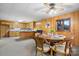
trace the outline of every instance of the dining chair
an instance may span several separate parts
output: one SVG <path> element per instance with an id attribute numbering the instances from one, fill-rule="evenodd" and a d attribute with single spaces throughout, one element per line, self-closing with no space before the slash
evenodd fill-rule
<path id="1" fill-rule="evenodd" d="M 49 51 L 50 47 L 50 45 L 49 44 L 45 44 L 44 42 L 44 38 L 38 37 L 34 37 L 36 44 L 36 56 L 39 50 L 39 53 L 40 51 L 42 56 L 45 52 Z"/>
<path id="2" fill-rule="evenodd" d="M 74 36 L 72 34 L 67 37 L 62 41 L 60 41 L 60 42 L 55 44 L 55 49 L 56 53 L 60 53 L 58 54 L 62 53 L 60 54 L 67 56 L 71 56 L 72 52 L 72 42 L 74 38 Z"/>

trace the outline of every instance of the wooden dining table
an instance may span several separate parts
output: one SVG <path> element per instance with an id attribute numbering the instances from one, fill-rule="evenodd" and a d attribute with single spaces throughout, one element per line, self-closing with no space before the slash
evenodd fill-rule
<path id="1" fill-rule="evenodd" d="M 40 35 L 39 37 L 43 38 L 49 42 L 51 43 L 58 43 L 62 41 L 63 42 L 68 40 L 65 40 L 66 36 L 62 35 L 50 35 L 52 36 L 48 35 L 44 34 L 45 35 Z M 52 45 L 54 44 L 50 44 Z"/>
<path id="2" fill-rule="evenodd" d="M 55 44 L 60 43 L 64 42 L 62 43 L 66 42 L 67 45 L 68 40 L 65 40 L 66 36 L 62 35 L 56 35 L 50 36 L 45 34 L 43 35 L 38 36 L 44 38 L 44 40 L 45 40 L 50 43 L 51 48 L 50 49 L 47 53 L 51 55 L 55 55 L 57 53 L 53 50 L 52 49 L 52 48 Z M 45 43 L 46 43 L 46 42 L 45 41 Z"/>

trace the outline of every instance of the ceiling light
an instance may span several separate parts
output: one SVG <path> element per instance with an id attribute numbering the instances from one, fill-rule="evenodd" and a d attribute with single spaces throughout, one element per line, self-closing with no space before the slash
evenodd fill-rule
<path id="1" fill-rule="evenodd" d="M 52 15 L 54 12 L 54 10 L 51 10 L 49 13 L 49 15 Z"/>
<path id="2" fill-rule="evenodd" d="M 23 22 L 25 20 L 18 20 L 18 22 Z"/>
<path id="3" fill-rule="evenodd" d="M 57 11 L 53 10 L 52 9 L 49 13 L 49 15 L 57 14 Z"/>

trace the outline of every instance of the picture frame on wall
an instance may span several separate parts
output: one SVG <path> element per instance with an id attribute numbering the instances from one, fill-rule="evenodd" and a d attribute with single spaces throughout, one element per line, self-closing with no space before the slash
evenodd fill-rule
<path id="1" fill-rule="evenodd" d="M 50 22 L 48 22 L 45 24 L 45 28 L 50 28 Z"/>
<path id="2" fill-rule="evenodd" d="M 71 23 L 70 18 L 64 18 L 66 19 L 61 19 L 56 21 L 57 29 L 56 27 L 57 31 L 70 31 L 70 25 Z"/>

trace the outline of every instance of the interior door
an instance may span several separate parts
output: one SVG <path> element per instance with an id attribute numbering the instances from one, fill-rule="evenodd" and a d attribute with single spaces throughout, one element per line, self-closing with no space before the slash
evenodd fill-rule
<path id="1" fill-rule="evenodd" d="M 9 25 L 1 24 L 0 24 L 0 30 L 1 34 L 0 32 L 0 37 L 9 37 Z"/>

